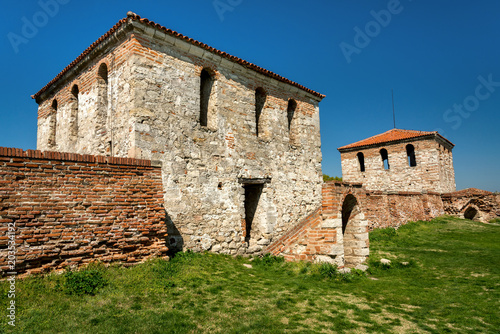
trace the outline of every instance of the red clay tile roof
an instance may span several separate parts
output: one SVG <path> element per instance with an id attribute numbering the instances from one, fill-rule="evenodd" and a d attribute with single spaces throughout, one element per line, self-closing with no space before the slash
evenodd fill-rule
<path id="1" fill-rule="evenodd" d="M 358 148 L 360 147 L 376 145 L 384 143 L 391 143 L 396 142 L 401 140 L 410 139 L 427 136 L 439 136 L 447 142 L 453 147 L 455 145 L 443 137 L 436 131 L 431 132 L 411 130 L 396 129 L 392 129 L 385 132 L 354 143 L 347 145 L 338 148 L 339 151 L 352 148 Z"/>
<path id="2" fill-rule="evenodd" d="M 264 75 L 285 83 L 289 84 L 320 98 L 324 98 L 326 96 L 319 93 L 270 71 L 237 57 L 231 55 L 225 52 L 219 50 L 167 28 L 145 18 L 142 18 L 138 15 L 128 11 L 127 17 L 120 20 L 107 32 L 85 50 L 72 62 L 65 68 L 60 73 L 38 92 L 31 96 L 34 99 L 38 98 L 45 91 L 62 77 L 72 68 L 89 54 L 101 43 L 109 37 L 123 25 L 129 23 L 129 20 L 142 22 L 156 29 L 183 40 L 187 42 L 219 55 L 230 60 Z"/>

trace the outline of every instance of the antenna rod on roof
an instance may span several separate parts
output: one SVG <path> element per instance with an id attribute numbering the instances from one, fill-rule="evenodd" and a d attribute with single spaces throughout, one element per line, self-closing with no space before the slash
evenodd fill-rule
<path id="1" fill-rule="evenodd" d="M 394 128 L 396 128 L 395 116 L 394 103 L 394 98 L 393 89 L 391 89 L 392 99 L 393 114 L 393 118 Z"/>

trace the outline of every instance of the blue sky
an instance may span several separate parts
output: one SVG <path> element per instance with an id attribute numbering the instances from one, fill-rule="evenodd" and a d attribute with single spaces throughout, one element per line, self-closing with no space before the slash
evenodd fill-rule
<path id="1" fill-rule="evenodd" d="M 176 31 L 263 67 L 326 95 L 320 106 L 323 165 L 323 173 L 341 176 L 339 147 L 388 130 L 393 127 L 391 93 L 394 88 L 397 128 L 431 131 L 437 130 L 457 146 L 453 149 L 457 189 L 473 187 L 500 192 L 499 166 L 500 71 L 500 2 L 492 0 L 472 1 L 459 0 L 323 1 L 290 0 L 286 1 L 237 0 L 131 1 L 24 0 L 3 2 L 0 62 L 1 73 L 0 146 L 36 149 L 37 104 L 29 97 L 40 89 L 130 10 Z"/>

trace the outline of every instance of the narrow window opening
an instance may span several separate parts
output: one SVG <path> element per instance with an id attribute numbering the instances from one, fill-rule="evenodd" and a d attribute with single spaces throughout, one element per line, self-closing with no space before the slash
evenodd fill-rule
<path id="1" fill-rule="evenodd" d="M 214 82 L 213 78 L 207 70 L 203 69 L 201 73 L 200 98 L 200 126 L 208 126 L 208 115 L 210 98 L 212 91 L 213 82 Z"/>
<path id="2" fill-rule="evenodd" d="M 357 156 L 360 168 L 360 171 L 363 172 L 365 171 L 364 154 L 362 152 L 358 152 L 360 153 L 357 153 Z"/>
<path id="3" fill-rule="evenodd" d="M 56 146 L 57 117 L 57 113 L 58 103 L 56 99 L 54 99 L 51 105 L 51 111 L 49 121 L 49 131 L 48 146 L 51 148 L 55 148 Z"/>
<path id="4" fill-rule="evenodd" d="M 111 146 L 109 144 L 109 135 L 107 125 L 112 119 L 108 119 L 108 68 L 105 63 L 101 63 L 98 70 L 97 76 L 98 92 L 98 96 L 96 116 L 95 139 L 98 144 L 99 142 L 99 148 L 100 154 L 110 155 L 111 150 Z"/>
<path id="5" fill-rule="evenodd" d="M 266 94 L 263 88 L 260 87 L 256 89 L 255 94 L 255 108 L 256 128 L 256 135 L 259 136 L 259 130 L 260 126 L 259 122 L 261 114 L 263 110 L 266 100 Z"/>
<path id="6" fill-rule="evenodd" d="M 292 121 L 293 121 L 295 112 L 297 105 L 296 101 L 292 99 L 291 98 L 288 102 L 287 112 L 288 126 L 288 130 L 291 131 Z"/>
<path id="7" fill-rule="evenodd" d="M 108 69 L 106 64 L 104 63 L 103 63 L 99 66 L 98 73 L 98 77 L 103 80 L 103 83 L 107 84 L 108 82 Z"/>
<path id="8" fill-rule="evenodd" d="M 251 238 L 252 229 L 252 225 L 259 202 L 262 192 L 264 184 L 244 184 L 245 196 L 244 202 L 245 212 L 245 228 L 244 233 L 245 241 L 249 242 Z"/>
<path id="9" fill-rule="evenodd" d="M 101 106 L 100 107 L 104 113 L 105 115 L 107 110 L 108 100 L 108 69 L 106 64 L 102 63 L 99 68 L 98 73 L 98 77 L 97 79 L 99 87 L 99 93 Z"/>
<path id="10" fill-rule="evenodd" d="M 413 145 L 412 144 L 408 144 L 406 147 L 408 162 L 408 163 L 410 167 L 414 167 L 417 165 L 415 155 L 415 150 Z"/>
<path id="11" fill-rule="evenodd" d="M 381 149 L 380 152 L 383 163 L 384 168 L 385 170 L 389 170 L 390 168 L 388 157 L 388 153 L 386 149 Z"/>
<path id="12" fill-rule="evenodd" d="M 98 84 L 99 95 L 99 99 L 98 104 L 99 102 L 98 110 L 101 117 L 105 116 L 107 115 L 108 97 L 108 69 L 106 64 L 102 63 L 99 68 L 97 80 Z"/>
<path id="13" fill-rule="evenodd" d="M 79 89 L 77 85 L 74 85 L 71 90 L 73 103 L 72 105 L 70 118 L 71 116 L 70 125 L 71 132 L 70 134 L 76 142 L 78 135 L 78 122 L 79 100 Z"/>

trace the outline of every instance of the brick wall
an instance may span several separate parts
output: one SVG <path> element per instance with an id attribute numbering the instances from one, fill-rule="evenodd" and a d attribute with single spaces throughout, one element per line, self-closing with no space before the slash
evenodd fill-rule
<path id="1" fill-rule="evenodd" d="M 5 148 L 0 148 L 0 265 L 3 275 L 10 270 L 8 261 L 9 227 L 15 226 L 16 263 L 15 270 L 19 273 L 36 273 L 46 271 L 51 268 L 60 269 L 70 265 L 78 265 L 97 260 L 105 262 L 120 261 L 133 264 L 152 256 L 162 256 L 168 250 L 165 244 L 166 232 L 161 168 L 151 166 L 151 161 L 86 155 Z"/>
<path id="2" fill-rule="evenodd" d="M 332 181 L 323 184 L 322 191 L 322 204 L 320 208 L 293 227 L 264 250 L 275 255 L 283 255 L 287 261 L 297 260 L 321 261 L 335 263 L 340 266 L 354 267 L 358 264 L 363 263 L 369 254 L 369 238 L 368 231 L 376 228 L 397 227 L 410 221 L 423 220 L 429 220 L 445 213 L 440 193 L 367 191 L 360 183 L 353 183 Z"/>
<path id="3" fill-rule="evenodd" d="M 306 260 L 311 261 L 315 259 L 315 255 L 322 254 L 326 252 L 325 246 L 336 243 L 336 231 L 331 230 L 327 231 L 322 230 L 320 224 L 322 220 L 321 215 L 321 207 L 314 211 L 314 212 L 290 229 L 267 248 L 266 252 L 276 255 L 282 254 L 287 261 L 300 260 Z"/>

